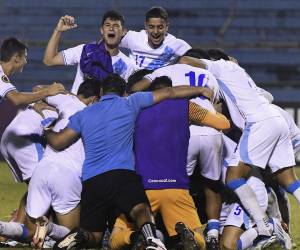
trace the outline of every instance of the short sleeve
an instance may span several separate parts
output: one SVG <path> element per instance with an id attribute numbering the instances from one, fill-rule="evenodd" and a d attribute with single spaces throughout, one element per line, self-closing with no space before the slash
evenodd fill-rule
<path id="1" fill-rule="evenodd" d="M 80 111 L 76 113 L 69 118 L 69 122 L 67 126 L 67 128 L 69 128 L 80 134 L 81 132 L 81 121 L 82 111 Z"/>
<path id="2" fill-rule="evenodd" d="M 153 93 L 151 92 L 138 92 L 133 94 L 128 97 L 127 98 L 128 101 L 130 106 L 137 115 L 139 113 L 141 109 L 145 108 L 154 104 L 153 95 Z"/>
<path id="3" fill-rule="evenodd" d="M 7 93 L 13 90 L 16 90 L 15 86 L 11 84 L 9 78 L 4 74 L 2 74 L 0 79 L 0 99 L 5 98 L 5 97 Z"/>
<path id="4" fill-rule="evenodd" d="M 122 39 L 119 46 L 125 48 L 130 49 L 130 45 L 132 44 L 132 41 L 135 35 L 137 35 L 137 32 L 129 30 L 126 34 Z"/>
<path id="5" fill-rule="evenodd" d="M 175 52 L 177 56 L 183 56 L 190 48 L 191 50 L 191 46 L 188 43 L 181 39 L 176 39 L 176 44 L 177 44 Z"/>
<path id="6" fill-rule="evenodd" d="M 75 65 L 79 63 L 80 61 L 82 51 L 84 44 L 82 44 L 75 47 L 74 47 L 61 51 L 63 58 L 65 66 L 66 65 Z"/>
<path id="7" fill-rule="evenodd" d="M 200 59 L 206 64 L 206 69 L 209 71 L 217 78 L 220 76 L 220 66 L 218 62 L 219 61 L 213 61 L 204 59 Z"/>

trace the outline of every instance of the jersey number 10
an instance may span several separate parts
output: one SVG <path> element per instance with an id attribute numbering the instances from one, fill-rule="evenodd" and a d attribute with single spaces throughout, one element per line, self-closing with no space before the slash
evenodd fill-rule
<path id="1" fill-rule="evenodd" d="M 185 74 L 186 77 L 189 77 L 190 86 L 195 86 L 199 87 L 203 86 L 203 82 L 205 77 L 205 74 L 201 74 L 198 76 L 197 83 L 196 80 L 196 73 L 193 71 L 191 71 Z"/>

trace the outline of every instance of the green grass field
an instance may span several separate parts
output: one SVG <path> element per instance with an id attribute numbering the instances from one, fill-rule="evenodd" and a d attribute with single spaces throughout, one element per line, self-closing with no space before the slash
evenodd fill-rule
<path id="1" fill-rule="evenodd" d="M 12 175 L 8 167 L 5 163 L 0 163 L 0 220 L 7 221 L 10 217 L 10 213 L 18 207 L 19 200 L 24 193 L 26 189 L 26 184 L 21 184 L 15 183 Z M 297 246 L 293 249 L 300 249 L 300 218 L 299 207 L 296 201 L 293 197 L 290 197 L 291 205 L 291 212 L 292 216 L 291 221 L 291 229 L 293 241 Z M 274 246 L 267 248 L 271 250 L 281 249 L 280 247 Z M 297 174 L 300 178 L 300 167 L 297 170 Z"/>

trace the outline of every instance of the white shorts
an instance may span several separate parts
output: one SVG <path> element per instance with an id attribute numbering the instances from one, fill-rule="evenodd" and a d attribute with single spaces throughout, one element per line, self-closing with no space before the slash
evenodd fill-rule
<path id="1" fill-rule="evenodd" d="M 51 206 L 52 206 L 55 212 L 62 214 L 67 214 L 79 204 L 81 196 L 82 184 L 78 170 L 70 166 L 66 167 L 67 161 L 55 161 L 48 158 L 43 158 L 34 172 L 30 181 L 28 189 L 28 193 L 26 211 L 29 216 L 33 218 L 37 218 L 46 214 Z"/>
<path id="2" fill-rule="evenodd" d="M 237 149 L 232 158 L 229 164 L 231 166 L 236 166 L 239 161 L 241 161 L 247 164 L 256 166 L 264 169 L 268 165 L 271 169 L 273 173 L 283 168 L 293 166 L 295 165 L 295 161 L 293 149 L 289 134 L 289 130 L 285 121 L 282 117 L 272 117 L 272 118 L 257 122 L 247 123 L 240 139 Z"/>
<path id="3" fill-rule="evenodd" d="M 223 142 L 221 133 L 216 135 L 207 135 L 191 136 L 189 142 L 188 154 L 187 163 L 187 173 L 190 177 L 192 175 L 197 164 L 199 162 L 201 170 L 201 175 L 209 179 L 214 180 L 219 180 L 221 172 L 221 155 Z"/>
<path id="4" fill-rule="evenodd" d="M 233 226 L 241 228 L 244 224 L 244 226 L 246 230 L 253 227 L 255 225 L 255 221 L 251 219 L 241 206 L 241 205 L 237 203 L 231 204 L 225 204 L 223 203 L 221 212 L 220 217 L 220 233 L 222 233 L 225 226 Z M 264 183 L 259 179 L 255 177 L 250 177 L 247 182 L 248 185 L 252 188 L 256 195 L 259 204 L 263 211 L 266 211 L 268 204 L 268 197 L 266 189 Z"/>

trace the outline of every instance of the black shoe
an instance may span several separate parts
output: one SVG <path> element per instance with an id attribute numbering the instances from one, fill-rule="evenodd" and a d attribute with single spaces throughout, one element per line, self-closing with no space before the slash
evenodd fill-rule
<path id="1" fill-rule="evenodd" d="M 199 250 L 200 248 L 195 240 L 193 232 L 186 227 L 183 222 L 179 222 L 175 224 L 175 229 L 177 233 L 180 237 L 181 242 L 183 250 Z"/>
<path id="2" fill-rule="evenodd" d="M 215 237 L 206 237 L 206 249 L 209 250 L 220 250 L 218 239 Z"/>
<path id="3" fill-rule="evenodd" d="M 62 239 L 55 244 L 53 248 L 55 250 L 65 249 L 68 250 L 76 250 L 83 249 L 85 244 L 87 243 L 87 236 L 85 232 L 78 228 L 76 228 L 71 231 Z"/>
<path id="4" fill-rule="evenodd" d="M 133 233 L 130 238 L 131 238 L 131 242 L 133 242 L 133 243 L 130 249 L 133 250 L 145 250 L 146 248 L 146 242 L 143 235 L 139 233 Z"/>

